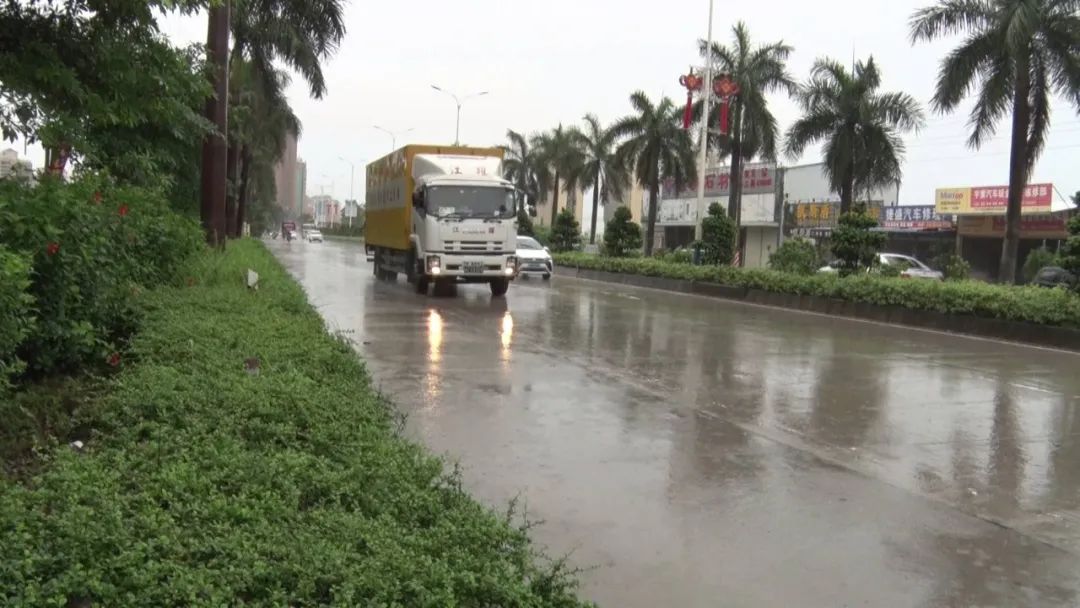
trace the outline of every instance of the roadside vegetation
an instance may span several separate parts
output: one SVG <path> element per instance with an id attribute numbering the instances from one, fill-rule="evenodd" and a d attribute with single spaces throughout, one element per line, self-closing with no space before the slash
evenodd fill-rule
<path id="1" fill-rule="evenodd" d="M 745 269 L 722 265 L 700 265 L 643 257 L 618 258 L 576 253 L 560 253 L 553 256 L 557 265 L 612 272 L 688 280 L 780 293 L 817 296 L 887 306 L 899 306 L 913 309 L 970 315 L 1075 328 L 1080 328 L 1080 297 L 1060 288 L 1051 289 L 1035 287 L 995 285 L 974 281 L 941 281 L 893 278 L 866 273 L 843 277 L 830 273 L 802 274 L 763 269 Z"/>
<path id="2" fill-rule="evenodd" d="M 0 604 L 7 606 L 67 605 L 134 606 L 219 605 L 577 606 L 573 579 L 561 563 L 540 559 L 527 538 L 525 522 L 514 512 L 500 515 L 478 504 L 463 491 L 458 476 L 425 450 L 398 434 L 402 421 L 379 395 L 349 344 L 330 335 L 302 291 L 259 242 L 236 241 L 223 254 L 206 252 L 195 257 L 180 283 L 151 290 L 142 296 L 145 316 L 115 375 L 106 381 L 100 396 L 76 410 L 82 443 L 72 446 L 64 436 L 41 448 L 48 464 L 26 483 L 0 482 L 0 546 L 11 548 L 0 566 Z M 260 273 L 259 289 L 247 289 L 243 276 L 249 267 Z"/>
<path id="3" fill-rule="evenodd" d="M 711 125 L 724 115 L 730 123 L 729 132 L 709 135 L 708 147 L 729 166 L 729 197 L 738 236 L 740 224 L 743 165 L 756 160 L 775 161 L 780 150 L 794 160 L 813 144 L 821 144 L 824 170 L 846 213 L 865 200 L 865 192 L 901 180 L 905 149 L 902 136 L 920 131 L 925 124 L 925 111 L 911 95 L 883 90 L 883 71 L 873 57 L 853 61 L 818 58 L 801 85 L 786 69 L 794 48 L 782 41 L 755 43 L 745 23 L 734 24 L 730 44 L 699 42 L 699 53 L 739 88 L 722 112 L 722 100 L 714 96 L 707 114 Z M 954 114 L 969 96 L 973 98 L 968 146 L 978 151 L 1006 120 L 1010 124 L 1009 192 L 999 274 L 1000 283 L 1015 281 L 1022 193 L 1046 144 L 1051 122 L 1051 100 L 1055 95 L 1080 111 L 1080 21 L 1074 3 L 1051 0 L 996 0 L 992 2 L 961 2 L 941 0 L 912 14 L 909 39 L 914 44 L 961 34 L 961 43 L 941 60 L 930 109 L 939 114 Z M 506 177 L 527 193 L 522 208 L 551 199 L 551 224 L 559 211 L 560 192 L 592 188 L 593 209 L 599 201 L 618 204 L 627 177 L 646 188 L 650 200 L 657 201 L 661 183 L 669 180 L 679 189 L 696 181 L 697 122 L 705 112 L 700 100 L 694 101 L 688 115 L 696 125 L 689 131 L 682 128 L 685 108 L 666 96 L 654 101 L 638 91 L 631 98 L 632 114 L 603 127 L 593 114 L 584 118 L 586 137 L 572 124 L 529 136 L 508 130 Z M 784 94 L 798 102 L 803 113 L 782 136 L 769 106 L 769 95 Z M 652 255 L 657 208 L 653 204 L 643 222 L 645 256 Z M 958 279 L 967 273 L 962 261 L 948 264 L 946 274 Z M 611 157 L 597 154 L 615 149 Z"/>

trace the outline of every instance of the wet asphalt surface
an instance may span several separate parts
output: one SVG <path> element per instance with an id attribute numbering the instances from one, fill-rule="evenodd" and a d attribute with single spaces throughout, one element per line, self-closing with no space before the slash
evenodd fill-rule
<path id="1" fill-rule="evenodd" d="M 359 244 L 269 241 L 269 246 L 300 282 L 329 324 L 353 340 L 381 389 L 408 415 L 408 434 L 461 465 L 468 490 L 499 511 L 515 498 L 539 524 L 532 534 L 554 556 L 569 555 L 571 564 L 582 568 L 583 593 L 603 606 L 634 607 L 672 606 L 1080 606 L 1080 356 L 1045 350 L 567 278 L 517 280 L 504 300 L 493 300 L 485 285 L 461 286 L 454 297 L 417 296 L 405 282 L 377 282 Z"/>

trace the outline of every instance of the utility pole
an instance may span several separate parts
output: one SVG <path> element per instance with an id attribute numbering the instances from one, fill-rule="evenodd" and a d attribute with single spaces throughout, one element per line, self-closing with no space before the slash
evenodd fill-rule
<path id="1" fill-rule="evenodd" d="M 226 179 L 228 116 L 228 64 L 230 20 L 230 2 L 226 0 L 220 4 L 209 9 L 207 42 L 209 62 L 213 69 L 211 83 L 215 94 L 206 101 L 204 115 L 215 127 L 216 131 L 205 136 L 203 143 L 201 170 L 200 215 L 208 243 L 214 246 L 223 246 L 226 236 L 226 222 L 225 203 L 227 188 Z"/>
<path id="2" fill-rule="evenodd" d="M 708 140 L 708 127 L 712 89 L 712 33 L 714 1 L 709 0 L 709 14 L 707 26 L 707 35 L 704 90 L 703 95 L 703 107 L 700 131 L 700 145 L 698 163 L 697 198 L 697 214 L 695 226 L 695 240 L 700 241 L 703 237 L 702 221 L 704 217 L 705 184 Z"/>

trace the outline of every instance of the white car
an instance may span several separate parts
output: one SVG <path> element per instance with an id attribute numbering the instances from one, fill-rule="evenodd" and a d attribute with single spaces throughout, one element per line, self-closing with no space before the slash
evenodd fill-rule
<path id="1" fill-rule="evenodd" d="M 531 273 L 541 273 L 544 280 L 549 279 L 553 270 L 553 261 L 548 248 L 542 245 L 532 237 L 524 236 L 517 236 L 516 254 L 518 262 L 518 274 Z"/>
<path id="2" fill-rule="evenodd" d="M 936 280 L 944 280 L 943 273 L 932 269 L 924 263 L 913 257 L 901 254 L 887 253 L 879 253 L 878 258 L 881 265 L 895 266 L 901 268 L 900 276 L 906 278 L 920 278 Z M 826 273 L 837 272 L 839 266 L 838 262 L 834 262 L 818 270 Z"/>
<path id="3" fill-rule="evenodd" d="M 308 230 L 306 234 L 306 238 L 308 242 L 323 242 L 323 236 L 320 231 L 316 230 Z"/>

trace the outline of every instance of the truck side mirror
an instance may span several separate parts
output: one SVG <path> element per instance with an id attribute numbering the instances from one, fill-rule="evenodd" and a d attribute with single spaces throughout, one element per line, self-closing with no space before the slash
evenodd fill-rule
<path id="1" fill-rule="evenodd" d="M 423 195 L 422 191 L 418 191 L 413 193 L 412 202 L 413 206 L 418 208 L 423 206 Z"/>

